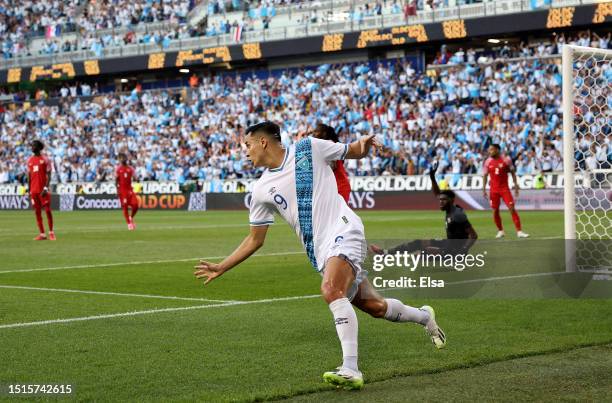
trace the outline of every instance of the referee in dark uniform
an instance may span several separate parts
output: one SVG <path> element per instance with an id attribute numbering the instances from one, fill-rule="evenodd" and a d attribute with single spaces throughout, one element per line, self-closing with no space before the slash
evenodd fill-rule
<path id="1" fill-rule="evenodd" d="M 389 250 L 383 249 L 375 245 L 370 245 L 370 250 L 376 254 L 394 254 L 398 252 L 407 252 L 424 251 L 430 254 L 466 254 L 476 241 L 478 236 L 476 232 L 470 223 L 464 210 L 459 206 L 454 204 L 455 198 L 455 193 L 451 190 L 440 190 L 435 178 L 435 174 L 439 163 L 435 162 L 432 167 L 429 174 L 432 182 L 432 191 L 439 201 L 440 210 L 445 212 L 445 224 L 447 239 L 443 240 L 417 240 L 402 244 Z"/>

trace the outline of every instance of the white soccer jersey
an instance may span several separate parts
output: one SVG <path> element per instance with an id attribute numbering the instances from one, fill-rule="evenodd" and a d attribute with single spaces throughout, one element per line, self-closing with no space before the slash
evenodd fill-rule
<path id="1" fill-rule="evenodd" d="M 361 220 L 348 206 L 342 197 L 338 194 L 336 181 L 332 169 L 328 166 L 329 161 L 342 160 L 348 151 L 348 145 L 309 137 L 298 142 L 286 150 L 284 160 L 280 167 L 266 170 L 253 187 L 252 197 L 250 205 L 250 224 L 254 226 L 274 224 L 274 211 L 279 213 L 294 230 L 300 239 L 313 266 L 319 272 L 323 270 L 328 259 L 333 256 L 345 255 L 354 264 L 360 266 L 366 253 L 364 229 Z"/>

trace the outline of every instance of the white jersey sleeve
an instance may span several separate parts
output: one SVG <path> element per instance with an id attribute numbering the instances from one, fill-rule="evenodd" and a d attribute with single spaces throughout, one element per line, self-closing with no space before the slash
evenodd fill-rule
<path id="1" fill-rule="evenodd" d="M 253 191 L 251 200 L 249 208 L 249 222 L 251 226 L 258 226 L 269 225 L 274 224 L 274 216 L 273 214 L 274 210 L 258 196 L 258 191 Z"/>
<path id="2" fill-rule="evenodd" d="M 349 144 L 335 143 L 331 141 L 318 139 L 311 136 L 312 152 L 313 156 L 317 156 L 325 161 L 331 161 L 344 160 L 348 151 Z"/>

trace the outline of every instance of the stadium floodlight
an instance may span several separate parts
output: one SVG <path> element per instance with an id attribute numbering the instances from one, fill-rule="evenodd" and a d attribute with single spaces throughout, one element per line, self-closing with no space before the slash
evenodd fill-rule
<path id="1" fill-rule="evenodd" d="M 612 50 L 565 45 L 562 52 L 563 105 L 564 161 L 564 203 L 567 270 L 572 271 L 576 270 L 612 274 L 612 167 L 609 160 L 612 150 Z"/>
<path id="2" fill-rule="evenodd" d="M 497 44 L 501 42 L 499 39 L 491 38 L 487 40 L 489 41 L 488 42 L 492 44 Z"/>

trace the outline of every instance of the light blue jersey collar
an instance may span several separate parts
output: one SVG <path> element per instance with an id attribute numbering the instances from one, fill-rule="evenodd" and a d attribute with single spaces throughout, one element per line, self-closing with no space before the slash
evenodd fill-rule
<path id="1" fill-rule="evenodd" d="M 285 153 L 284 158 L 282 163 L 279 167 L 271 169 L 268 169 L 269 172 L 281 172 L 284 167 L 288 158 L 289 152 L 289 147 L 286 147 L 285 149 Z"/>

